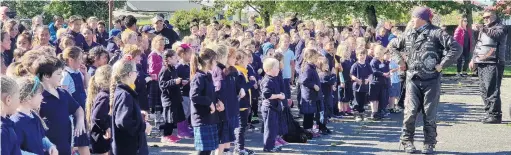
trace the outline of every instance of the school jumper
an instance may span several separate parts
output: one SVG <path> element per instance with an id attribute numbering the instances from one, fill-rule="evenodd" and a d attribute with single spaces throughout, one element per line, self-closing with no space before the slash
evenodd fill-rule
<path id="1" fill-rule="evenodd" d="M 163 59 L 161 55 L 156 52 L 152 51 L 148 56 L 148 65 L 149 63 L 148 69 L 148 73 L 152 78 L 152 82 L 151 80 L 148 84 L 149 94 L 149 106 L 151 109 L 151 113 L 155 113 L 157 111 L 162 111 L 161 93 L 162 93 L 158 85 L 158 81 L 157 77 L 161 70 L 163 66 Z"/>
<path id="2" fill-rule="evenodd" d="M 253 60 L 251 64 L 249 64 L 249 73 L 248 71 L 249 77 L 253 76 L 258 80 L 256 81 L 260 81 L 262 78 L 258 71 L 261 70 L 262 70 L 262 61 L 260 57 L 255 53 L 252 53 L 252 60 Z M 256 89 L 254 87 L 252 90 L 251 88 L 252 98 L 252 103 L 254 103 L 255 104 L 251 104 L 251 112 L 250 116 L 258 117 L 259 105 L 260 89 Z M 265 71 L 261 72 L 262 73 Z"/>
<path id="3" fill-rule="evenodd" d="M 43 99 L 39 113 L 41 117 L 45 122 L 49 129 L 46 131 L 46 135 L 52 143 L 56 145 L 56 147 L 60 154 L 71 154 L 71 141 L 72 135 L 71 131 L 72 127 L 69 117 L 74 114 L 80 106 L 76 100 L 65 90 L 61 88 L 55 88 L 58 94 L 58 98 L 47 91 L 45 89 L 42 94 L 43 95 Z"/>
<path id="4" fill-rule="evenodd" d="M 280 82 L 279 81 L 279 85 L 285 96 L 285 99 L 280 102 L 281 105 L 280 106 L 282 107 L 278 113 L 279 123 L 279 130 L 278 135 L 281 136 L 287 134 L 288 130 L 287 122 L 287 118 L 283 116 L 283 114 L 285 110 L 289 110 L 289 106 L 287 100 L 291 98 L 290 93 L 288 95 L 287 92 L 290 92 L 290 87 L 288 87 L 289 83 L 289 81 L 286 82 L 283 78 L 283 71 L 279 71 L 279 73 L 277 77 Z"/>
<path id="5" fill-rule="evenodd" d="M 113 137 L 111 145 L 112 149 L 112 153 L 115 155 L 145 155 L 149 154 L 145 132 L 146 126 L 141 114 L 141 110 L 138 104 L 137 98 L 138 94 L 131 88 L 127 85 L 119 83 L 115 90 L 114 96 L 114 100 L 112 112 L 112 137 Z"/>
<path id="6" fill-rule="evenodd" d="M 244 89 L 246 94 L 243 98 L 239 99 L 239 108 L 236 110 L 239 111 L 239 117 L 236 119 L 239 119 L 239 124 L 235 131 L 236 140 L 235 145 L 235 150 L 244 150 L 245 148 L 245 132 L 248 125 L 248 123 L 250 119 L 250 110 L 252 102 L 252 92 L 250 89 L 255 83 L 255 81 L 249 80 L 249 76 L 248 74 L 249 70 L 245 67 L 241 66 L 235 66 L 238 71 L 238 72 L 234 73 L 237 75 L 237 82 L 240 87 Z"/>
<path id="7" fill-rule="evenodd" d="M 278 115 L 282 108 L 280 102 L 282 101 L 279 99 L 270 99 L 271 96 L 283 93 L 283 89 L 282 91 L 280 85 L 281 80 L 276 76 L 265 75 L 261 82 L 261 91 L 263 99 L 261 109 L 264 125 L 264 134 L 263 138 L 264 146 L 264 150 L 270 150 L 274 149 L 275 145 L 275 141 L 277 136 L 279 132 L 279 122 L 280 120 Z"/>
<path id="8" fill-rule="evenodd" d="M 21 155 L 21 151 L 17 135 L 15 132 L 14 126 L 14 122 L 13 122 L 8 118 L 0 117 L 1 122 L 0 127 L 1 128 L 0 132 L 1 140 L 1 146 L 0 150 L 2 155 Z"/>
<path id="9" fill-rule="evenodd" d="M 62 85 L 66 85 L 66 83 L 68 87 L 68 91 L 72 94 L 72 96 L 79 104 L 82 109 L 85 109 L 85 104 L 87 96 L 86 95 L 85 88 L 83 80 L 84 76 L 83 75 L 80 71 L 74 70 L 68 67 L 64 67 L 67 74 L 63 74 Z M 74 146 L 77 147 L 85 146 L 89 146 L 89 140 L 87 134 L 83 134 L 78 137 L 74 137 Z M 72 79 L 67 78 L 68 74 L 71 78 Z M 73 87 L 75 91 L 73 91 L 71 87 Z M 85 122 L 87 121 L 86 120 L 82 120 Z M 86 127 L 88 125 L 85 123 Z"/>
<path id="10" fill-rule="evenodd" d="M 176 81 L 178 78 L 177 71 L 174 66 L 168 65 L 160 72 L 158 82 L 159 80 L 159 86 L 162 93 L 161 97 L 163 109 L 163 115 L 165 119 L 165 123 L 159 128 L 163 130 L 163 136 L 168 136 L 172 135 L 173 129 L 178 123 L 184 121 L 186 118 L 183 109 L 182 103 L 181 88 L 180 90 L 181 83 L 177 84 Z M 184 129 L 178 129 L 178 132 L 180 132 Z"/>
<path id="11" fill-rule="evenodd" d="M 327 72 L 325 73 L 319 73 L 320 80 L 321 84 L 321 90 L 323 94 L 323 101 L 325 109 L 324 114 L 325 118 L 327 117 L 331 117 L 334 112 L 334 94 L 335 96 L 333 89 L 332 89 L 337 80 L 335 75 L 330 73 L 331 72 Z"/>
<path id="12" fill-rule="evenodd" d="M 340 102 L 346 103 L 350 103 L 349 104 L 354 100 L 353 88 L 353 82 L 350 75 L 351 68 L 355 62 L 354 59 L 349 59 L 342 61 L 340 65 L 342 66 L 343 70 L 343 71 L 339 73 L 340 75 L 339 74 L 340 83 L 344 83 L 344 88 L 342 88 L 339 84 L 339 90 Z"/>
<path id="13" fill-rule="evenodd" d="M 190 115 L 190 97 L 189 99 L 190 85 L 189 83 L 185 85 L 181 85 L 181 92 L 183 100 L 182 104 L 183 106 L 184 113 L 186 118 L 189 119 Z M 181 80 L 186 80 L 190 81 L 190 65 L 188 64 L 182 63 L 180 62 L 176 67 L 178 77 L 181 78 L 183 79 Z M 188 121 L 187 121 L 185 125 L 188 126 Z"/>
<path id="14" fill-rule="evenodd" d="M 215 104 L 218 100 L 213 82 L 212 75 L 199 70 L 198 69 L 191 81 L 190 85 L 191 111 L 191 123 L 193 127 L 194 131 L 194 145 L 196 150 L 201 151 L 209 151 L 214 150 L 218 147 L 219 143 L 218 130 L 218 122 L 219 124 L 218 112 L 211 113 L 210 108 L 210 104 Z"/>
<path id="15" fill-rule="evenodd" d="M 68 29 L 67 34 L 73 36 L 74 38 L 75 46 L 80 48 L 83 49 L 86 43 L 84 36 L 80 33 L 69 30 Z M 61 53 L 65 49 L 61 49 L 59 45 L 60 45 L 61 39 L 59 38 L 56 42 L 55 44 L 56 52 L 57 55 Z"/>
<path id="16" fill-rule="evenodd" d="M 356 77 L 361 80 L 362 80 L 362 84 L 360 86 L 357 82 L 353 82 L 353 91 L 355 99 L 355 102 L 352 102 L 352 108 L 360 113 L 362 113 L 365 111 L 364 107 L 367 103 L 368 102 L 367 98 L 367 94 L 369 90 L 369 86 L 365 83 L 372 73 L 372 70 L 369 64 L 365 63 L 366 64 L 361 64 L 357 62 L 351 67 L 350 74 Z M 350 78 L 351 80 L 351 75 Z"/>
<path id="17" fill-rule="evenodd" d="M 53 145 L 45 136 L 45 131 L 40 118 L 37 117 L 35 112 L 31 112 L 30 115 L 25 114 L 21 112 L 17 112 L 17 113 L 12 115 L 10 118 L 14 123 L 14 127 L 20 147 L 23 152 L 27 152 L 37 154 L 44 154 L 44 150 L 48 150 Z"/>
<path id="18" fill-rule="evenodd" d="M 101 90 L 96 96 L 94 100 L 91 115 L 91 129 L 90 134 L 91 148 L 91 152 L 96 154 L 100 154 L 108 152 L 111 150 L 110 144 L 112 139 L 106 139 L 102 136 L 106 134 L 107 129 L 111 128 L 111 116 L 109 115 L 110 107 L 110 94 L 108 90 Z"/>
<path id="19" fill-rule="evenodd" d="M 369 96 L 369 101 L 378 101 L 380 106 L 377 107 L 379 107 L 379 111 L 385 110 L 387 105 L 388 105 L 389 94 L 390 80 L 389 78 L 383 76 L 384 73 L 390 73 L 388 61 L 381 61 L 374 57 L 370 64 L 373 72 L 372 76 L 372 80 L 370 85 Z"/>
<path id="20" fill-rule="evenodd" d="M 313 125 L 313 121 L 314 115 L 318 110 L 317 104 L 320 99 L 319 92 L 314 89 L 315 84 L 319 87 L 321 86 L 319 76 L 316 70 L 316 66 L 313 64 L 306 64 L 302 70 L 302 74 L 300 74 L 300 75 L 299 83 L 302 85 L 301 90 L 301 92 L 300 113 L 304 115 L 304 119 L 303 124 L 304 129 L 311 129 Z"/>
<path id="21" fill-rule="evenodd" d="M 218 113 L 220 120 L 218 128 L 219 132 L 219 140 L 221 144 L 223 143 L 232 142 L 235 140 L 235 136 L 234 131 L 239 125 L 239 102 L 237 96 L 240 90 L 240 86 L 237 81 L 237 70 L 232 67 L 227 68 L 222 63 L 217 63 L 217 67 L 214 68 L 211 72 L 217 95 L 218 98 L 223 102 L 225 109 L 224 111 Z"/>
<path id="22" fill-rule="evenodd" d="M 104 47 L 106 47 L 108 44 L 108 40 L 109 36 L 108 32 L 104 31 L 105 32 L 98 32 L 96 33 L 96 37 L 97 43 L 103 46 Z"/>
<path id="23" fill-rule="evenodd" d="M 83 50 L 86 54 L 87 53 L 93 48 L 97 46 L 102 46 L 98 43 L 93 41 L 90 46 L 89 44 L 88 46 L 88 44 L 86 41 L 83 46 Z"/>
<path id="24" fill-rule="evenodd" d="M 149 77 L 148 72 L 147 74 L 148 64 L 147 55 L 143 53 L 141 55 L 141 59 L 140 63 L 136 65 L 138 73 L 137 78 L 135 82 L 135 92 L 139 95 L 138 100 L 141 110 L 145 111 L 149 111 L 150 109 L 148 103 L 149 99 L 148 96 L 148 92 L 147 87 L 148 89 L 148 84 L 144 78 Z"/>

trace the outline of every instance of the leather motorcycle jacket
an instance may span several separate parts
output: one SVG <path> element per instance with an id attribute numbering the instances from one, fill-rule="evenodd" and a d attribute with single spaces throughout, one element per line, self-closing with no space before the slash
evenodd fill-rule
<path id="1" fill-rule="evenodd" d="M 400 62 L 405 62 L 407 70 L 407 79 L 416 78 L 423 80 L 437 79 L 441 75 L 436 69 L 436 65 L 441 65 L 443 68 L 448 66 L 455 62 L 462 53 L 460 45 L 449 35 L 438 27 L 428 24 L 416 30 L 407 31 L 407 33 L 398 38 L 393 39 L 389 45 L 389 51 L 394 58 Z"/>

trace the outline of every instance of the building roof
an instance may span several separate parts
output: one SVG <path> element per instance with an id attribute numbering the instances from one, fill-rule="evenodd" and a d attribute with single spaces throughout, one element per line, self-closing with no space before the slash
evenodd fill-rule
<path id="1" fill-rule="evenodd" d="M 204 1 L 204 0 L 200 2 L 192 2 L 188 0 L 174 1 L 139 1 L 141 0 L 136 1 L 128 0 L 126 3 L 126 10 L 134 12 L 173 12 L 181 10 L 189 10 L 194 8 L 199 9 L 203 7 L 204 6 L 212 6 L 212 2 L 214 1 Z"/>

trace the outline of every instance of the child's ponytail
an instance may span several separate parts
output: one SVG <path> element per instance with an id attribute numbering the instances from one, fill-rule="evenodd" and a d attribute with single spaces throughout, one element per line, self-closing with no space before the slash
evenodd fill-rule
<path id="1" fill-rule="evenodd" d="M 193 78 L 195 74 L 197 71 L 199 63 L 199 55 L 195 53 L 193 53 L 190 59 L 190 78 Z"/>
<path id="2" fill-rule="evenodd" d="M 110 78 L 110 74 L 112 71 L 112 67 L 108 66 L 110 65 L 106 65 L 101 67 L 100 67 L 96 70 L 96 74 L 90 78 L 88 85 L 87 95 L 86 104 L 86 119 L 89 126 L 87 127 L 91 128 L 92 126 L 92 121 L 91 117 L 93 104 L 95 99 L 97 95 L 101 90 L 105 90 L 109 89 L 110 83 L 111 82 Z"/>
<path id="3" fill-rule="evenodd" d="M 115 90 L 117 86 L 122 80 L 128 76 L 130 72 L 134 71 L 136 67 L 135 63 L 131 60 L 123 59 L 121 59 L 114 64 L 112 68 L 110 80 L 110 110 L 109 114 L 112 115 L 113 111 L 113 104 L 115 103 L 114 98 Z"/>

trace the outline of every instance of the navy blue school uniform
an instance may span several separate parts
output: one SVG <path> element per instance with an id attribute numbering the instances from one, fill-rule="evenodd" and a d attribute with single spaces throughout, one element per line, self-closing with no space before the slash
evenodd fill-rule
<path id="1" fill-rule="evenodd" d="M 252 88 L 255 83 L 255 81 L 249 80 L 247 82 L 247 80 L 250 76 L 249 77 L 248 70 L 249 70 L 247 67 L 247 77 L 245 77 L 243 73 L 240 71 L 237 72 L 237 81 L 239 88 L 243 88 L 245 90 L 246 94 L 244 97 L 239 100 L 239 108 L 250 108 L 251 106 L 251 95 L 253 94 L 252 90 L 249 95 L 249 91 L 251 87 Z M 238 91 L 239 93 L 239 89 L 237 89 Z M 239 112 L 239 109 L 238 110 Z"/>
<path id="2" fill-rule="evenodd" d="M 150 77 L 149 76 L 147 73 L 147 55 L 142 53 L 141 58 L 140 64 L 136 64 L 138 73 L 137 78 L 135 82 L 135 92 L 137 92 L 138 96 L 138 102 L 141 109 L 141 110 L 148 111 L 149 111 L 149 107 L 148 100 L 149 102 L 148 96 L 147 83 L 145 79 L 146 77 Z"/>
<path id="3" fill-rule="evenodd" d="M 83 51 L 87 53 L 89 52 L 89 50 L 97 46 L 102 46 L 100 44 L 96 42 L 92 42 L 91 45 L 88 45 L 86 41 L 83 46 Z"/>
<path id="4" fill-rule="evenodd" d="M 66 70 L 71 76 L 73 80 L 73 82 L 75 86 L 75 92 L 72 93 L 72 97 L 77 101 L 82 109 L 85 109 L 86 94 L 82 76 L 81 72 L 73 73 L 70 72 Z M 86 146 L 88 146 L 90 142 L 89 141 L 87 134 L 83 134 L 78 137 L 74 137 L 74 143 L 75 147 Z M 81 120 L 84 121 L 85 123 L 85 120 Z"/>
<path id="5" fill-rule="evenodd" d="M 323 94 L 323 101 L 325 109 L 325 115 L 326 117 L 330 117 L 333 113 L 334 106 L 334 92 L 332 89 L 332 88 L 336 82 L 336 80 L 337 80 L 335 75 L 328 72 L 326 73 L 321 73 L 319 74 L 321 83 L 321 91 Z"/>
<path id="6" fill-rule="evenodd" d="M 253 85 L 251 87 L 250 85 L 251 97 L 251 109 L 250 113 L 257 114 L 258 110 L 258 103 L 260 95 L 260 91 L 259 86 L 257 90 Z M 255 81 L 257 84 L 261 77 L 257 74 L 257 70 L 251 65 L 253 64 L 249 64 L 247 67 L 248 71 L 248 73 L 247 73 L 249 77 L 254 76 L 256 79 L 256 81 Z M 253 115 L 256 116 L 258 115 Z"/>
<path id="7" fill-rule="evenodd" d="M 321 52 L 323 56 L 325 56 L 328 62 L 328 70 L 331 71 L 333 67 L 334 68 L 335 67 L 335 63 L 334 56 L 329 53 L 325 50 L 322 50 Z"/>
<path id="8" fill-rule="evenodd" d="M 261 56 L 256 53 L 252 53 L 252 56 L 253 60 L 251 64 L 250 64 L 253 69 L 254 69 L 255 73 L 257 73 L 258 76 L 255 77 L 259 80 L 262 78 L 260 74 L 258 74 L 258 70 L 262 69 L 262 65 L 263 65 L 262 61 L 260 57 Z"/>
<path id="9" fill-rule="evenodd" d="M 353 89 L 353 82 L 351 78 L 351 68 L 355 62 L 355 60 L 353 59 L 348 59 L 341 62 L 341 66 L 343 69 L 344 70 L 340 73 L 342 77 L 344 80 L 344 88 L 341 88 L 339 84 L 339 86 L 340 102 L 347 103 L 351 102 L 354 98 Z M 339 81 L 340 83 L 343 81 Z M 339 79 L 341 78 L 340 76 Z"/>
<path id="10" fill-rule="evenodd" d="M 280 83 L 282 80 L 278 78 L 278 76 L 273 77 L 269 75 L 265 75 L 261 82 L 261 91 L 263 99 L 261 109 L 264 125 L 264 130 L 263 128 L 264 134 L 263 138 L 264 146 L 264 150 L 272 150 L 275 146 L 275 139 L 279 132 L 280 123 L 279 114 L 282 110 L 281 101 L 280 99 L 269 99 L 272 95 L 276 94 L 280 94 L 285 91 L 281 90 Z"/>
<path id="11" fill-rule="evenodd" d="M 37 154 L 44 154 L 44 148 L 42 140 L 45 136 L 45 131 L 42 125 L 41 121 L 34 112 L 31 112 L 32 117 L 26 114 L 19 112 L 16 113 L 9 118 L 14 122 L 14 127 L 17 137 L 21 150 L 32 153 Z"/>
<path id="12" fill-rule="evenodd" d="M 81 47 L 79 48 L 84 49 L 85 45 L 87 44 L 83 35 L 79 33 L 78 33 L 70 30 L 66 33 L 74 37 L 75 45 L 77 47 Z M 61 48 L 57 45 L 60 45 L 60 39 L 58 39 L 55 45 L 56 49 L 56 53 L 57 55 L 61 53 L 63 49 L 59 49 Z"/>
<path id="13" fill-rule="evenodd" d="M 218 112 L 216 111 L 213 113 L 210 112 L 210 105 L 216 103 L 218 100 L 215 90 L 211 73 L 206 73 L 202 71 L 198 70 L 197 71 L 191 80 L 190 87 L 190 93 L 191 107 L 190 105 L 191 113 L 191 124 L 194 129 L 194 141 L 195 149 L 201 151 L 206 151 L 215 150 L 218 146 L 219 142 L 218 133 L 218 127 L 217 123 L 219 123 Z"/>
<path id="14" fill-rule="evenodd" d="M 282 107 L 279 112 L 278 110 L 279 126 L 279 134 L 277 135 L 284 135 L 288 133 L 288 128 L 287 123 L 284 123 L 288 120 L 287 119 L 283 114 L 284 110 L 289 109 L 287 99 L 290 99 L 291 95 L 285 92 L 289 92 L 290 87 L 287 87 L 285 83 L 286 82 L 290 82 L 285 80 L 284 80 L 282 75 L 282 71 L 279 71 L 279 73 L 277 77 L 279 81 L 278 83 L 280 87 L 280 91 L 281 89 L 285 95 L 285 100 L 281 100 L 280 105 L 281 103 L 280 107 Z"/>
<path id="15" fill-rule="evenodd" d="M 179 78 L 183 78 L 181 79 L 186 80 L 190 81 L 190 68 L 189 64 L 179 63 L 176 67 L 177 73 Z M 188 85 L 181 86 L 182 96 L 187 97 L 189 97 L 190 88 L 190 84 L 186 84 Z"/>
<path id="16" fill-rule="evenodd" d="M 316 66 L 313 64 L 306 64 L 302 70 L 303 71 L 300 75 L 299 83 L 302 85 L 301 90 L 301 94 L 300 113 L 305 114 L 313 114 L 317 112 L 317 108 L 316 101 L 320 100 L 319 92 L 314 89 L 315 84 L 319 87 L 321 86 L 320 79 L 318 74 L 316 70 Z"/>
<path id="17" fill-rule="evenodd" d="M 219 124 L 219 139 L 221 143 L 233 142 L 235 139 L 234 129 L 239 127 L 239 112 L 240 104 L 237 97 L 241 88 L 242 88 L 242 84 L 238 76 L 238 71 L 233 67 L 226 68 L 223 64 L 217 62 L 217 68 L 213 69 L 212 73 L 213 81 L 215 82 L 217 97 L 224 103 L 225 110 L 219 113 L 221 120 Z"/>
<path id="18" fill-rule="evenodd" d="M 381 106 L 377 106 L 379 107 L 379 111 L 382 110 L 386 109 L 386 107 L 388 103 L 388 89 L 390 86 L 390 79 L 382 75 L 385 73 L 389 73 L 390 69 L 389 67 L 389 63 L 386 61 L 381 61 L 377 58 L 373 58 L 370 64 L 373 72 L 372 76 L 372 80 L 370 85 L 369 96 L 369 101 L 379 101 L 379 105 L 383 105 Z"/>
<path id="19" fill-rule="evenodd" d="M 120 49 L 113 40 L 109 40 L 107 43 L 106 47 L 106 51 L 107 51 L 112 54 L 116 52 L 114 51 L 120 50 Z"/>
<path id="20" fill-rule="evenodd" d="M 96 71 L 97 67 L 91 65 L 91 66 L 88 67 L 88 73 L 91 77 L 94 76 Z"/>
<path id="21" fill-rule="evenodd" d="M 361 63 L 357 62 L 352 65 L 350 72 L 350 74 L 356 77 L 361 80 L 362 80 L 362 84 L 361 85 L 357 84 L 359 83 L 353 82 L 353 91 L 355 99 L 355 102 L 351 102 L 353 103 L 353 109 L 354 109 L 361 113 L 365 111 L 364 107 L 367 102 L 367 94 L 369 90 L 369 86 L 365 83 L 372 73 L 372 70 L 369 64 L 365 63 L 363 64 L 359 64 Z"/>
<path id="22" fill-rule="evenodd" d="M 115 90 L 114 96 L 114 100 L 112 112 L 112 137 L 113 137 L 111 146 L 112 148 L 112 153 L 115 155 L 145 155 L 149 154 L 145 132 L 146 126 L 144 121 L 141 115 L 141 110 L 137 102 L 138 94 L 128 86 L 124 84 L 118 84 Z"/>
<path id="23" fill-rule="evenodd" d="M 91 115 L 91 127 L 90 136 L 91 148 L 91 152 L 95 154 L 100 154 L 105 153 L 110 151 L 110 147 L 111 139 L 104 139 L 102 135 L 106 135 L 107 129 L 111 128 L 111 118 L 109 114 L 110 108 L 110 94 L 108 90 L 101 90 L 96 96 L 94 100 Z"/>
<path id="24" fill-rule="evenodd" d="M 45 122 L 49 129 L 46 131 L 46 135 L 52 143 L 56 145 L 56 147 L 60 154 L 71 154 L 71 140 L 72 136 L 71 129 L 71 120 L 68 118 L 72 115 L 80 108 L 80 106 L 77 101 L 65 90 L 61 88 L 57 88 L 58 98 L 45 90 L 42 92 L 43 97 L 43 101 L 39 112 L 41 117 Z"/>
<path id="25" fill-rule="evenodd" d="M 106 40 L 110 37 L 109 36 L 108 32 L 104 31 L 105 32 L 97 32 L 96 35 L 96 39 L 97 43 L 103 46 L 104 47 L 106 47 L 108 45 L 108 41 Z"/>
<path id="26" fill-rule="evenodd" d="M 163 109 L 163 115 L 165 119 L 165 123 L 163 126 L 164 136 L 172 135 L 172 130 L 176 124 L 185 120 L 185 115 L 183 109 L 181 91 L 180 87 L 181 83 L 177 84 L 176 81 L 178 78 L 177 71 L 174 66 L 165 66 L 159 74 L 158 79 L 160 88 L 162 93 L 161 97 Z"/>
<path id="27" fill-rule="evenodd" d="M 14 122 L 8 118 L 0 117 L 1 122 L 0 127 L 1 128 L 0 132 L 1 140 L 1 146 L 0 150 L 2 155 L 21 155 L 21 151 L 17 135 L 14 128 Z"/>

